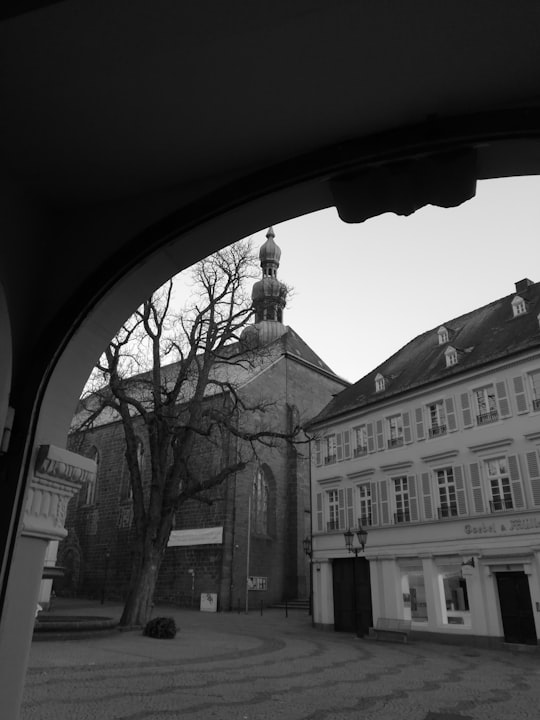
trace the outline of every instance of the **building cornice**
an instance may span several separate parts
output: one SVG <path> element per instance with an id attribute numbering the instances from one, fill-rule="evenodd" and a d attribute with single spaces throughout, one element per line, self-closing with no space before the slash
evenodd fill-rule
<path id="1" fill-rule="evenodd" d="M 469 451 L 475 454 L 479 454 L 485 452 L 490 452 L 509 447 L 509 446 L 513 444 L 514 440 L 513 438 L 506 438 L 495 441 L 487 442 L 475 445 L 468 446 Z"/>

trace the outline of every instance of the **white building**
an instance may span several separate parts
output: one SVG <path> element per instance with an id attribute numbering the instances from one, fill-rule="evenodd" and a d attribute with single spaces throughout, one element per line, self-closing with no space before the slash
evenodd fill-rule
<path id="1" fill-rule="evenodd" d="M 417 337 L 371 373 L 335 397 L 310 426 L 315 435 L 312 476 L 313 534 L 312 540 L 314 620 L 317 626 L 365 633 L 380 617 L 410 619 L 413 635 L 491 645 L 506 642 L 536 644 L 540 629 L 540 285 L 525 279 L 516 284 L 516 292 Z M 343 531 L 361 525 L 369 531 L 366 546 L 355 561 L 345 546 Z"/>

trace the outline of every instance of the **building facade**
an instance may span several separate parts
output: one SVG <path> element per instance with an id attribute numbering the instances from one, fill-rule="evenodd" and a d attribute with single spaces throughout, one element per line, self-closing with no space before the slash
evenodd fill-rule
<path id="1" fill-rule="evenodd" d="M 502 642 L 536 644 L 540 631 L 540 287 L 526 280 L 516 283 L 516 292 L 419 336 L 368 375 L 333 399 L 311 425 L 314 436 L 312 465 L 314 618 L 317 626 L 366 634 L 379 617 L 410 620 L 413 635 L 452 642 L 462 641 L 490 645 Z M 344 531 L 361 527 L 369 531 L 364 552 L 355 537 L 357 558 L 345 548 Z"/>
<path id="2" fill-rule="evenodd" d="M 198 607 L 202 597 L 224 610 L 272 604 L 283 599 L 309 596 L 309 565 L 302 547 L 303 539 L 310 533 L 309 444 L 275 443 L 273 447 L 258 445 L 256 460 L 205 495 L 204 499 L 190 499 L 178 510 L 156 586 L 155 601 Z M 250 362 L 234 366 L 236 392 L 247 407 L 265 406 L 264 418 L 254 416 L 251 421 L 279 433 L 292 433 L 294 427 L 318 413 L 347 383 L 336 376 L 293 330 L 282 323 L 287 289 L 277 278 L 280 251 L 271 228 L 260 251 L 262 277 L 253 287 L 254 324 L 245 328 L 242 341 L 250 351 Z M 65 579 L 57 584 L 59 593 L 123 599 L 129 584 L 133 542 L 133 507 L 122 423 L 116 419 L 77 434 L 77 451 L 97 462 L 97 474 L 70 503 L 66 520 L 67 537 L 59 548 L 58 563 L 66 569 Z M 223 434 L 218 444 L 201 437 L 195 449 L 197 473 L 213 476 L 240 456 L 242 442 L 236 436 Z M 141 420 L 138 449 L 139 467 L 145 483 L 151 482 L 147 431 Z M 261 427 L 244 428 L 253 432 Z"/>

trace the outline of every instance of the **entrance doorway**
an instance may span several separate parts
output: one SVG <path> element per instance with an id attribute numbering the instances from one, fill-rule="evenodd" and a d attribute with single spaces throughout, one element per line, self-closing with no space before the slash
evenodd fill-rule
<path id="1" fill-rule="evenodd" d="M 348 632 L 354 632 L 361 636 L 367 635 L 372 622 L 371 590 L 369 561 L 362 557 L 335 559 L 332 564 L 333 576 L 334 625 L 335 631 Z"/>
<path id="2" fill-rule="evenodd" d="M 505 642 L 512 643 L 530 644 L 537 645 L 537 638 L 528 581 L 526 574 L 522 572 L 504 572 L 496 573 L 499 597 Z"/>

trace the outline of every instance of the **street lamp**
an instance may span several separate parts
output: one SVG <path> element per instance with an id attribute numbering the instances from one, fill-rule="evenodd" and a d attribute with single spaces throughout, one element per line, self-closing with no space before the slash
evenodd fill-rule
<path id="1" fill-rule="evenodd" d="M 357 531 L 353 532 L 350 528 L 344 533 L 345 544 L 347 551 L 354 554 L 355 556 L 353 563 L 353 604 L 354 624 L 357 637 L 362 637 L 358 624 L 357 599 L 356 561 L 360 551 L 364 551 L 368 533 L 360 524 Z M 354 539 L 356 533 L 358 539 L 359 545 L 354 545 Z"/>
<path id="2" fill-rule="evenodd" d="M 309 608 L 308 613 L 311 617 L 313 613 L 313 576 L 312 553 L 312 540 L 310 536 L 306 536 L 303 541 L 303 548 L 306 555 L 310 561 L 310 577 L 309 600 Z"/>

